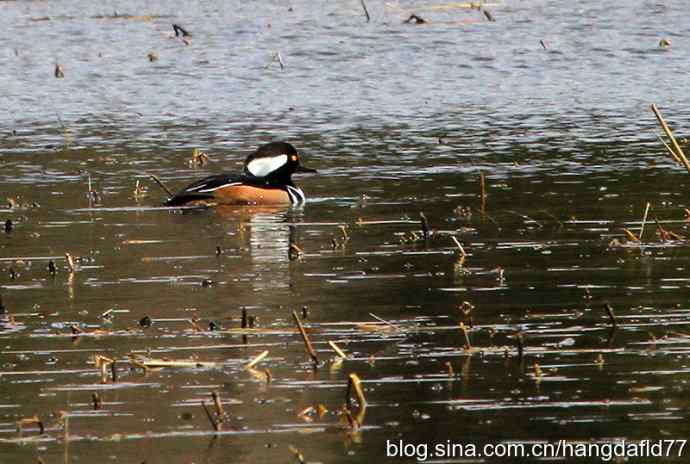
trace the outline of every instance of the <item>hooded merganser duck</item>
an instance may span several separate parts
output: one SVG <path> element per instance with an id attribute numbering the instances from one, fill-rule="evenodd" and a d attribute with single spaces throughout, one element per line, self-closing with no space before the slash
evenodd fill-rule
<path id="1" fill-rule="evenodd" d="M 243 174 L 223 174 L 211 176 L 193 183 L 177 193 L 165 202 L 165 206 L 200 205 L 302 205 L 305 201 L 305 196 L 301 189 L 292 182 L 291 175 L 296 172 L 313 173 L 318 171 L 301 165 L 299 153 L 291 144 L 283 142 L 272 142 L 260 147 L 246 159 Z"/>

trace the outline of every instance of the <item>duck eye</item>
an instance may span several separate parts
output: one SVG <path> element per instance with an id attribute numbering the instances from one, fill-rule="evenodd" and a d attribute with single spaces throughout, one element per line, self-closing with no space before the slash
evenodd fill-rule
<path id="1" fill-rule="evenodd" d="M 291 161 L 295 162 L 296 160 L 297 162 L 298 157 L 297 155 L 291 155 Z"/>

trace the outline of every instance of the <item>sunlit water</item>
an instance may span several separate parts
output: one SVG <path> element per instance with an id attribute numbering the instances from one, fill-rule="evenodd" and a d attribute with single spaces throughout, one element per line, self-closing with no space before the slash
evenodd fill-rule
<path id="1" fill-rule="evenodd" d="M 0 289 L 7 313 L 0 323 L 0 458 L 3 463 L 50 462 L 297 462 L 291 444 L 310 462 L 357 462 L 381 460 L 387 441 L 483 443 L 544 440 L 683 439 L 688 436 L 690 321 L 687 241 L 659 241 L 656 223 L 685 237 L 688 174 L 671 163 L 656 135 L 660 131 L 648 104 L 656 102 L 682 138 L 690 124 L 688 31 L 685 2 L 568 2 L 512 1 L 486 7 L 497 21 L 491 22 L 479 11 L 400 2 L 367 2 L 372 21 L 367 23 L 359 2 L 185 2 L 0 2 L 0 29 L 5 33 L 0 53 L 0 199 L 11 198 L 16 207 L 0 210 L 0 219 L 13 221 L 12 230 L 0 236 Z M 240 169 L 244 157 L 260 143 L 278 138 L 293 142 L 320 174 L 296 179 L 310 199 L 304 209 L 232 209 L 184 213 L 155 209 L 166 197 L 148 176 L 155 173 L 174 190 L 209 173 Z M 349 374 L 361 377 L 369 405 L 359 430 L 352 430 L 342 413 Z M 217 364 L 145 371 L 127 362 L 131 352 L 154 359 L 191 360 Z M 211 405 L 211 391 L 219 391 L 228 415 L 221 434 L 215 434 L 200 403 Z M 315 371 L 291 317 L 308 307 L 306 322 L 321 363 Z M 102 383 L 92 355 L 115 358 L 119 381 Z M 15 421 L 36 414 L 44 421 L 44 435 L 32 424 L 19 436 Z M 651 204 L 641 245 L 626 241 L 625 228 L 639 235 L 646 202 Z M 204 167 L 189 166 L 193 147 L 206 150 L 212 161 Z M 190 45 L 171 37 L 174 22 L 193 33 Z M 243 307 L 256 324 L 255 331 L 238 332 Z M 434 233 L 422 238 L 419 212 L 424 212 Z M 270 354 L 251 371 L 244 364 L 266 349 Z M 340 363 L 328 342 L 335 342 L 351 356 Z M 402 24 L 413 11 L 430 22 L 423 25 Z M 290 234 L 305 254 L 289 260 Z M 79 258 L 75 273 L 66 269 L 65 252 Z M 612 331 L 605 304 L 613 306 L 619 326 Z M 468 254 L 460 267 L 454 235 Z M 520 358 L 514 334 L 524 334 L 524 354 Z M 103 409 L 93 411 L 92 393 L 101 396 Z M 64 80 L 53 76 L 56 61 L 64 67 Z M 486 175 L 486 197 L 482 206 L 480 177 Z M 144 315 L 154 320 L 150 329 L 138 326 Z M 458 308 L 465 300 L 475 307 L 469 315 Z M 55 277 L 46 270 L 50 259 L 58 265 Z M 657 46 L 664 36 L 673 44 L 665 50 Z M 458 325 L 467 326 L 471 349 Z M 148 191 L 134 195 L 137 180 Z M 211 320 L 223 330 L 208 331 Z M 72 324 L 84 332 L 73 338 Z"/>

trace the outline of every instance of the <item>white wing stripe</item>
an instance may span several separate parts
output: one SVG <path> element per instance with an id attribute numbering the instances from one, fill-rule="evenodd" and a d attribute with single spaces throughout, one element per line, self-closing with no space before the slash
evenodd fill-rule
<path id="1" fill-rule="evenodd" d="M 285 154 L 272 157 L 258 158 L 251 161 L 247 164 L 247 170 L 253 175 L 257 177 L 264 177 L 277 170 L 287 163 L 289 157 Z"/>
<path id="2" fill-rule="evenodd" d="M 233 182 L 224 184 L 211 188 L 202 190 L 198 190 L 199 193 L 205 193 L 214 191 L 221 188 L 228 187 L 241 184 L 241 182 Z"/>
<path id="3" fill-rule="evenodd" d="M 209 184 L 205 183 L 200 185 L 199 185 L 192 188 L 188 188 L 187 191 L 190 192 L 197 190 L 198 190 L 207 186 Z"/>

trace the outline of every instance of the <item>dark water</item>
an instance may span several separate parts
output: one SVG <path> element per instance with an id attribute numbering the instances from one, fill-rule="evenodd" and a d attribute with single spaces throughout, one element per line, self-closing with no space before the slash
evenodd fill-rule
<path id="1" fill-rule="evenodd" d="M 15 207 L 0 210 L 0 219 L 13 221 L 13 230 L 0 236 L 0 288 L 7 314 L 0 323 L 0 458 L 1 463 L 53 462 L 299 462 L 288 446 L 297 448 L 308 462 L 377 462 L 385 455 L 386 441 L 478 443 L 547 440 L 685 439 L 688 435 L 690 362 L 689 251 L 686 240 L 660 241 L 654 221 L 685 237 L 688 174 L 670 162 L 655 134 L 660 132 L 648 104 L 657 103 L 681 137 L 690 125 L 690 94 L 685 85 L 690 63 L 685 1 L 578 2 L 511 1 L 488 6 L 495 23 L 476 10 L 398 2 L 367 2 L 373 20 L 366 24 L 359 1 L 340 2 L 11 2 L 0 2 L 0 108 L 0 199 L 11 198 Z M 292 141 L 320 175 L 298 178 L 310 201 L 302 210 L 240 209 L 185 213 L 152 209 L 166 197 L 147 177 L 155 173 L 174 189 L 214 171 L 236 170 L 258 143 L 277 139 Z M 349 374 L 361 377 L 368 403 L 360 430 L 352 430 L 342 413 Z M 302 307 L 321 364 L 314 370 L 290 315 Z M 214 364 L 143 371 L 128 362 L 129 353 L 152 358 Z M 219 391 L 228 416 L 222 433 L 215 435 L 201 405 Z M 118 382 L 103 382 L 92 357 L 97 353 L 117 360 Z M 625 242 L 624 227 L 638 234 L 647 201 L 651 206 L 641 244 L 610 245 L 613 238 Z M 45 423 L 44 435 L 32 424 L 19 436 L 15 421 L 36 415 Z M 208 152 L 212 162 L 200 168 L 188 165 L 194 147 Z M 189 45 L 170 37 L 175 22 L 194 34 Z M 419 213 L 424 212 L 435 233 L 421 240 Z M 239 330 L 242 308 L 256 321 L 256 330 Z M 461 268 L 451 235 L 459 238 L 468 254 Z M 430 21 L 424 25 L 401 24 L 412 11 Z M 290 233 L 305 255 L 289 260 Z M 612 331 L 603 304 L 613 306 L 619 327 Z M 270 354 L 251 371 L 244 364 L 266 349 Z M 351 357 L 339 363 L 328 341 L 345 349 Z M 68 271 L 64 253 L 80 258 L 75 272 Z M 479 174 L 485 173 L 487 194 L 483 214 Z M 513 334 L 524 335 L 525 353 L 520 358 Z M 470 316 L 457 309 L 465 300 L 475 306 Z M 321 405 L 328 410 L 323 415 L 299 413 Z M 92 393 L 101 396 L 103 409 L 93 411 Z M 64 67 L 64 80 L 53 76 L 56 61 Z M 470 350 L 458 326 L 469 325 Z M 148 315 L 154 326 L 143 330 L 137 322 Z M 55 277 L 45 269 L 52 258 L 58 267 Z M 673 42 L 666 50 L 657 45 L 664 36 Z M 161 57 L 155 63 L 146 58 L 152 49 Z M 99 198 L 89 199 L 89 179 Z M 134 195 L 137 181 L 149 191 Z M 210 320 L 223 330 L 207 331 Z M 279 52 L 285 68 L 271 59 Z M 458 458 L 439 462 L 477 462 Z M 72 324 L 84 332 L 73 337 Z"/>

